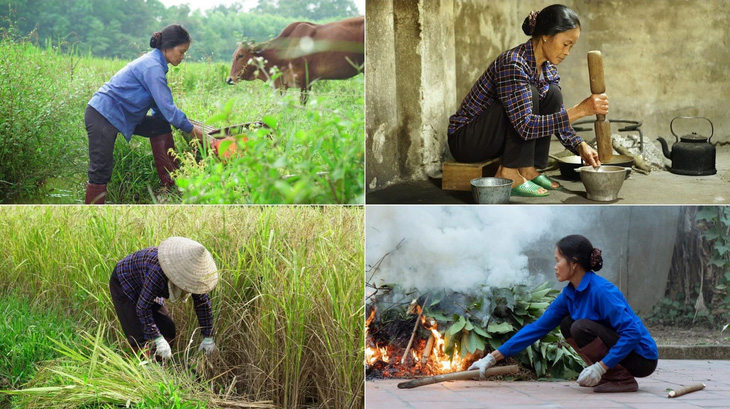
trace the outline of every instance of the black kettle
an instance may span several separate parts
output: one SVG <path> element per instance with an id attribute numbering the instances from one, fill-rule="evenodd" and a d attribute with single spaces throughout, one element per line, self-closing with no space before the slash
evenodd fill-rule
<path id="1" fill-rule="evenodd" d="M 670 172 L 677 174 L 698 176 L 716 174 L 717 171 L 715 167 L 716 159 L 716 147 L 709 142 L 714 133 L 714 127 L 712 123 L 709 119 L 702 117 L 675 117 L 670 124 L 670 129 L 676 140 L 671 152 L 666 141 L 663 137 L 657 137 L 662 146 L 663 154 L 672 161 Z M 709 122 L 711 127 L 711 134 L 709 138 L 698 134 L 692 131 L 692 134 L 679 137 L 673 131 L 673 122 L 677 119 L 703 119 Z"/>

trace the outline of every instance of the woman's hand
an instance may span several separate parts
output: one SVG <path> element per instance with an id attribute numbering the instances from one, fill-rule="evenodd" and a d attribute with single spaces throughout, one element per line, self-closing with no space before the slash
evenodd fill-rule
<path id="1" fill-rule="evenodd" d="M 199 126 L 195 125 L 191 133 L 195 138 L 202 142 L 204 137 L 205 137 L 205 133 L 203 131 Z"/>
<path id="2" fill-rule="evenodd" d="M 609 109 L 609 102 L 606 94 L 593 94 L 574 107 L 567 110 L 570 124 L 571 123 L 585 116 L 598 115 L 604 115 L 608 113 Z"/>
<path id="3" fill-rule="evenodd" d="M 576 149 L 583 161 L 588 164 L 594 167 L 597 167 L 601 165 L 598 155 L 597 151 L 591 147 L 585 142 L 581 142 Z"/>
<path id="4" fill-rule="evenodd" d="M 606 94 L 593 94 L 580 103 L 585 106 L 583 107 L 587 113 L 586 116 L 595 115 L 604 115 L 608 113 L 609 107 L 609 103 L 608 98 Z"/>
<path id="5" fill-rule="evenodd" d="M 503 359 L 503 355 L 497 350 L 496 350 L 481 359 L 473 363 L 467 370 L 474 370 L 478 369 L 480 372 L 480 379 L 485 378 L 485 370 L 495 365 L 497 361 Z"/>

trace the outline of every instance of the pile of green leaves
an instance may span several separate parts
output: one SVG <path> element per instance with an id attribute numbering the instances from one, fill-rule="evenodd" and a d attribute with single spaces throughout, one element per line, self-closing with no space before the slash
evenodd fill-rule
<path id="1" fill-rule="evenodd" d="M 440 308 L 441 299 L 434 300 L 425 310 L 424 314 L 437 320 L 440 328 L 444 328 L 445 352 L 453 357 L 457 354 L 463 358 L 470 354 L 487 353 L 491 350 L 496 349 L 514 335 L 522 327 L 540 317 L 559 292 L 551 287 L 551 282 L 546 282 L 533 289 L 523 285 L 506 288 L 485 289 L 483 295 L 466 297 L 463 314 L 445 314 Z M 532 369 L 538 378 L 549 378 L 568 379 L 576 376 L 582 368 L 582 361 L 564 340 L 558 327 L 550 333 L 514 356 L 521 364 Z"/>

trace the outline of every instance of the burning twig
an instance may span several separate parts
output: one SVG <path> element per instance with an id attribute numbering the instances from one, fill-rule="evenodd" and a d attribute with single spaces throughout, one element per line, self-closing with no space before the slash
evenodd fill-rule
<path id="1" fill-rule="evenodd" d="M 430 334 L 424 351 L 421 360 L 421 364 L 424 365 L 428 362 L 428 359 L 433 348 L 434 339 L 434 335 Z"/>
<path id="2" fill-rule="evenodd" d="M 472 370 L 470 371 L 463 371 L 439 375 L 416 379 L 406 382 L 400 383 L 396 386 L 400 389 L 408 389 L 426 385 L 448 381 L 478 379 L 480 370 Z M 519 367 L 516 365 L 509 365 L 511 366 L 506 366 L 490 368 L 485 370 L 485 377 L 499 375 L 514 374 L 519 372 Z"/>
<path id="3" fill-rule="evenodd" d="M 675 389 L 667 388 L 668 398 L 673 398 L 681 396 L 692 392 L 697 391 L 704 389 L 706 385 L 702 383 L 699 383 L 691 385 L 683 386 Z"/>
<path id="4" fill-rule="evenodd" d="M 420 308 L 417 303 L 417 298 L 412 303 L 413 308 L 416 308 L 419 312 L 409 341 L 400 361 L 401 365 L 403 365 L 408 354 L 412 346 L 413 341 L 418 328 L 421 322 L 421 318 L 423 314 L 423 308 Z M 424 302 L 424 307 L 426 304 L 427 298 Z M 415 307 L 413 305 L 415 303 Z"/>

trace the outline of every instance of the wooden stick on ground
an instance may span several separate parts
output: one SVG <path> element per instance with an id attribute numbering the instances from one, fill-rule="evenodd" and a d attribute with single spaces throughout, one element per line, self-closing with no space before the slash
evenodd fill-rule
<path id="1" fill-rule="evenodd" d="M 473 370 L 469 371 L 463 371 L 446 374 L 438 375 L 416 379 L 406 382 L 400 383 L 396 386 L 400 389 L 407 389 L 448 381 L 478 379 L 479 377 L 479 370 Z M 488 368 L 485 372 L 485 377 L 499 375 L 514 374 L 519 372 L 519 367 L 515 365 Z"/>
<path id="2" fill-rule="evenodd" d="M 667 388 L 668 398 L 673 398 L 681 396 L 692 392 L 701 390 L 705 388 L 705 384 L 701 383 L 689 385 L 673 389 L 671 388 Z"/>

